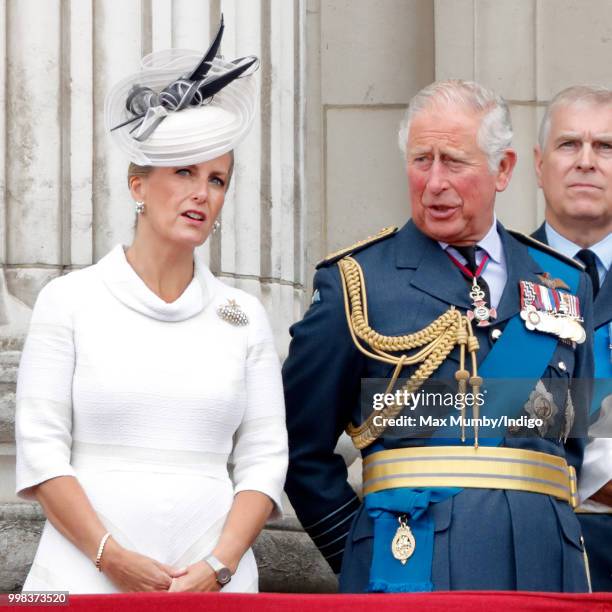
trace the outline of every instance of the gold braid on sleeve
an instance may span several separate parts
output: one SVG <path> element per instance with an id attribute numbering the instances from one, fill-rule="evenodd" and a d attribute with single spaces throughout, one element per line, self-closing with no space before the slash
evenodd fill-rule
<path id="1" fill-rule="evenodd" d="M 366 287 L 362 269 L 355 259 L 349 256 L 342 259 L 338 262 L 342 284 L 347 322 L 353 341 L 358 349 L 368 357 L 396 366 L 385 393 L 391 393 L 404 366 L 420 364 L 402 388 L 410 394 L 418 390 L 448 356 L 457 344 L 460 348 L 459 368 L 455 374 L 458 385 L 457 403 L 462 415 L 462 441 L 465 441 L 465 394 L 469 383 L 474 394 L 479 392 L 482 380 L 477 374 L 477 361 L 478 341 L 473 332 L 470 321 L 453 306 L 427 326 L 419 331 L 411 334 L 395 336 L 384 336 L 370 327 L 368 319 Z M 401 404 L 396 403 L 384 406 L 382 410 L 374 412 L 358 427 L 350 423 L 346 429 L 356 448 L 363 449 L 371 444 L 382 435 L 386 427 L 374 424 L 374 416 L 381 415 L 380 423 L 395 417 L 406 407 Z M 471 373 L 465 368 L 466 350 L 471 356 Z M 478 432 L 475 426 L 474 436 L 476 448 L 478 445 Z M 476 403 L 474 401 L 474 418 L 478 417 Z M 405 351 L 414 351 L 411 355 Z"/>

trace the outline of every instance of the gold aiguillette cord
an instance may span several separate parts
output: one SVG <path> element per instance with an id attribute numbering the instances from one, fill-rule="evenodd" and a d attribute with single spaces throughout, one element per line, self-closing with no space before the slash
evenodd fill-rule
<path id="1" fill-rule="evenodd" d="M 477 375 L 477 353 L 479 345 L 469 320 L 452 306 L 444 313 L 423 329 L 411 334 L 395 336 L 382 335 L 370 327 L 368 319 L 365 280 L 360 266 L 352 257 L 345 257 L 338 262 L 342 284 L 347 322 L 355 346 L 366 356 L 395 366 L 394 372 L 387 388 L 387 394 L 392 390 L 405 366 L 420 364 L 400 390 L 411 394 L 418 390 L 448 356 L 457 344 L 460 348 L 460 365 L 455 375 L 458 385 L 458 404 L 461 408 L 461 440 L 465 443 L 465 396 L 468 382 L 476 398 L 482 384 L 482 378 Z M 370 445 L 384 433 L 386 426 L 382 424 L 388 419 L 395 417 L 406 407 L 399 402 L 384 406 L 382 410 L 374 412 L 359 426 L 348 425 L 346 431 L 351 437 L 356 448 L 361 449 Z M 475 400 L 473 406 L 475 447 L 478 447 L 478 429 L 477 420 L 479 409 Z M 471 355 L 471 374 L 465 367 L 466 349 Z M 376 415 L 381 417 L 379 426 L 373 423 Z M 403 352 L 418 349 L 413 355 Z"/>

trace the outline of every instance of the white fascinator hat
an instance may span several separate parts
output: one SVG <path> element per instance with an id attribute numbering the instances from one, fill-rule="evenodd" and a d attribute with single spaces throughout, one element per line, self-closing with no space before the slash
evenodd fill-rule
<path id="1" fill-rule="evenodd" d="M 203 55 L 197 51 L 174 49 L 152 53 L 143 58 L 140 70 L 116 84 L 105 99 L 105 125 L 115 141 L 131 161 L 142 166 L 174 166 L 196 164 L 213 159 L 235 148 L 246 136 L 253 122 L 257 98 L 257 86 L 253 74 L 259 64 L 255 55 L 228 61 L 217 56 L 223 33 L 224 26 L 222 17 L 219 30 L 208 51 Z"/>

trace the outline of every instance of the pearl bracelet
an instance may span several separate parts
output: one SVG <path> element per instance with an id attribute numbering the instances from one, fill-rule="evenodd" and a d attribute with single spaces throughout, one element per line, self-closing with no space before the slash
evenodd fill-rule
<path id="1" fill-rule="evenodd" d="M 108 531 L 102 538 L 99 545 L 96 558 L 95 563 L 96 568 L 101 572 L 101 560 L 104 548 L 106 544 L 108 539 L 112 535 Z"/>

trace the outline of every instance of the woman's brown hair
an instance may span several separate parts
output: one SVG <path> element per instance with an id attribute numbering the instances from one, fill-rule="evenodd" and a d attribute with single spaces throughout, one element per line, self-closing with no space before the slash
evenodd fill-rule
<path id="1" fill-rule="evenodd" d="M 147 177 L 153 169 L 153 166 L 143 166 L 130 162 L 128 169 L 127 176 L 128 188 L 131 188 L 131 181 L 133 177 Z M 226 190 L 229 189 L 234 167 L 234 153 L 232 149 L 229 153 L 231 158 L 227 181 Z"/>

